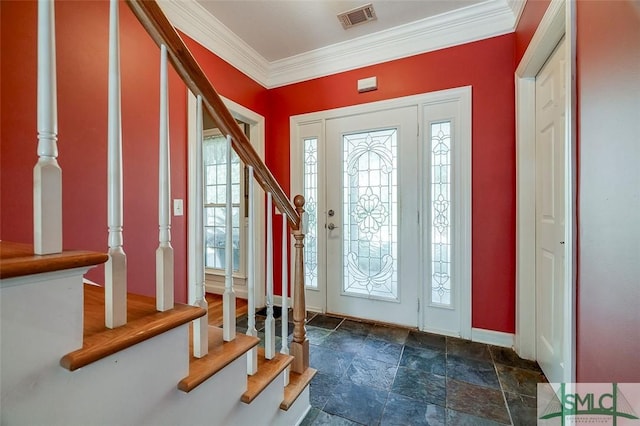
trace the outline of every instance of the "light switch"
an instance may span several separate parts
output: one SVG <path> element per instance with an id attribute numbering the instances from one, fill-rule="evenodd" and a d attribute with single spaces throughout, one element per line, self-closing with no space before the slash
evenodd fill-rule
<path id="1" fill-rule="evenodd" d="M 175 199 L 174 198 L 173 203 L 174 216 L 182 216 L 183 214 L 183 200 L 181 199 Z"/>

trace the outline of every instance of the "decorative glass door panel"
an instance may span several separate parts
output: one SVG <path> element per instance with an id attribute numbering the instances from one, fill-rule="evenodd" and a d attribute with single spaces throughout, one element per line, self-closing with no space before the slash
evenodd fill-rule
<path id="1" fill-rule="evenodd" d="M 417 190 L 417 107 L 404 107 L 396 109 L 327 120 L 326 129 L 326 210 L 323 217 L 319 217 L 319 228 L 326 233 L 327 261 L 327 310 L 334 313 L 417 327 L 417 309 L 419 261 L 419 239 L 416 231 L 418 203 Z"/>
<path id="2" fill-rule="evenodd" d="M 397 261 L 397 144 L 398 128 L 343 135 L 343 221 L 344 237 L 343 262 L 344 268 L 342 289 L 343 293 L 364 297 L 398 300 Z"/>
<path id="3" fill-rule="evenodd" d="M 303 169 L 304 177 L 304 190 L 306 218 L 304 250 L 305 268 L 305 286 L 308 288 L 318 289 L 318 242 L 317 240 L 318 228 L 318 137 L 304 138 L 304 165 Z"/>
<path id="4" fill-rule="evenodd" d="M 431 303 L 446 306 L 451 306 L 451 240 L 450 236 L 451 228 L 451 121 L 430 124 L 431 146 L 431 204 L 431 261 L 432 265 L 431 274 Z"/>

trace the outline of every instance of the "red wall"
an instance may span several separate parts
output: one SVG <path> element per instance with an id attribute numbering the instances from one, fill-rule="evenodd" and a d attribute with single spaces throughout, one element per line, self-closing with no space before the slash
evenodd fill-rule
<path id="1" fill-rule="evenodd" d="M 640 172 L 637 165 L 640 159 L 640 4 L 629 0 L 612 2 L 596 1 L 578 1 L 577 6 L 577 55 L 579 138 L 579 270 L 577 334 L 577 380 L 584 382 L 640 382 L 640 367 L 637 360 L 640 349 L 640 228 L 637 215 L 640 210 Z"/>
<path id="2" fill-rule="evenodd" d="M 76 2 L 56 1 L 59 144 L 59 162 L 63 171 L 63 242 L 65 249 L 82 249 L 105 251 L 107 246 L 106 185 L 108 2 Z M 120 13 L 121 37 L 122 113 L 124 162 L 124 247 L 128 257 L 128 284 L 131 292 L 152 295 L 155 291 L 155 253 L 158 243 L 157 183 L 158 169 L 159 50 L 123 2 Z M 32 218 L 32 170 L 36 160 L 36 54 L 37 2 L 1 1 L 2 46 L 1 53 L 1 165 L 0 177 L 2 182 L 0 234 L 2 239 L 29 243 L 33 241 Z M 190 40 L 188 44 L 222 94 L 264 115 L 266 111 L 266 90 Z M 172 69 L 170 75 L 170 125 L 172 198 L 187 199 L 186 103 L 186 88 Z M 175 258 L 176 301 L 186 301 L 186 211 L 183 217 L 172 217 L 172 242 Z M 88 278 L 100 283 L 104 282 L 102 266 L 90 272 Z"/>
<path id="3" fill-rule="evenodd" d="M 472 159 L 473 175 L 473 285 L 473 327 L 514 333 L 515 263 L 515 166 L 514 87 L 513 73 L 515 36 L 511 34 L 372 66 L 269 90 L 269 103 L 272 107 L 267 123 L 267 163 L 285 189 L 289 189 L 289 116 L 294 115 L 468 85 L 472 85 L 473 109 Z M 356 80 L 377 75 L 379 87 L 377 91 L 357 94 Z"/>
<path id="4" fill-rule="evenodd" d="M 522 58 L 550 3 L 550 0 L 529 0 L 526 3 L 517 25 L 515 34 L 516 36 L 516 46 L 515 63 L 518 64 Z"/>

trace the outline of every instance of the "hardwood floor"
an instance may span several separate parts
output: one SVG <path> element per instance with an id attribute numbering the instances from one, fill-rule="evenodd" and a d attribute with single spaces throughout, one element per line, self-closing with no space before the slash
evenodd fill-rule
<path id="1" fill-rule="evenodd" d="M 213 326 L 222 326 L 223 322 L 223 310 L 222 295 L 207 293 L 205 297 L 208 303 L 209 324 Z M 247 314 L 248 309 L 247 300 L 238 298 L 236 298 L 236 318 Z"/>

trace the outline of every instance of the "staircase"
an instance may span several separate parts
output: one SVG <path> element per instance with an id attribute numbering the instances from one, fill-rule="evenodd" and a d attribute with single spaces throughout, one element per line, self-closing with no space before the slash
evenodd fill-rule
<path id="1" fill-rule="evenodd" d="M 61 171 L 57 162 L 55 89 L 54 2 L 40 2 L 38 25 L 38 112 L 39 156 L 34 171 L 34 245 L 0 241 L 0 425 L 293 425 L 301 422 L 309 408 L 309 384 L 316 370 L 309 368 L 309 345 L 305 331 L 305 316 L 302 218 L 305 198 L 297 196 L 293 204 L 258 155 L 181 39 L 154 1 L 126 1 L 129 7 L 161 49 L 161 93 L 166 90 L 166 66 L 169 61 L 198 100 L 200 124 L 204 107 L 218 126 L 249 171 L 249 192 L 253 194 L 254 181 L 267 193 L 267 224 L 272 224 L 274 206 L 283 219 L 283 313 L 288 312 L 287 248 L 289 244 L 288 228 L 292 230 L 295 243 L 294 276 L 292 280 L 294 329 L 291 345 L 285 337 L 281 348 L 275 348 L 275 321 L 273 317 L 272 226 L 267 226 L 267 327 L 263 350 L 255 329 L 254 274 L 252 270 L 253 246 L 249 247 L 248 287 L 249 329 L 246 334 L 235 333 L 235 298 L 230 251 L 231 219 L 230 200 L 227 206 L 227 276 L 223 298 L 223 326 L 210 326 L 204 290 L 202 196 L 197 197 L 195 212 L 189 219 L 190 249 L 203 255 L 190 268 L 190 287 L 196 298 L 190 306 L 173 302 L 173 252 L 170 234 L 170 164 L 168 144 L 166 96 L 160 96 L 159 246 L 156 252 L 156 298 L 127 293 L 126 255 L 122 242 L 122 175 L 119 76 L 118 0 L 111 0 L 109 95 L 109 145 L 108 247 L 105 253 L 63 250 L 62 235 Z M 106 262 L 104 287 L 86 283 L 83 277 L 90 268 Z M 249 204 L 249 242 L 254 241 L 252 208 Z M 282 336 L 288 336 L 287 321 L 282 321 Z"/>

